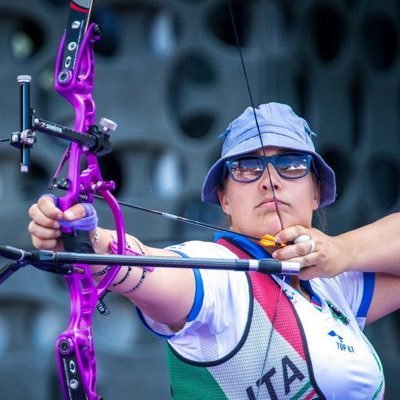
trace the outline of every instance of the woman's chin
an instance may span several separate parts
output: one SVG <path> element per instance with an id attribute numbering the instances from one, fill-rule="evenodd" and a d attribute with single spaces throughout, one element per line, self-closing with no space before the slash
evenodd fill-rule
<path id="1" fill-rule="evenodd" d="M 283 228 L 281 225 L 281 221 L 277 217 L 269 220 L 267 223 L 263 224 L 264 231 L 261 236 L 267 234 L 274 236 L 280 232 Z"/>

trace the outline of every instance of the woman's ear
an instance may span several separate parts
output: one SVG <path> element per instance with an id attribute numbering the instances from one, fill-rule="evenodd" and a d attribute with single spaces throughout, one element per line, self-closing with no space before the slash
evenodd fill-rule
<path id="1" fill-rule="evenodd" d="M 224 187 L 221 187 L 218 191 L 218 196 L 221 207 L 223 211 L 227 214 L 229 214 L 228 210 L 229 208 L 229 201 L 228 197 L 227 192 Z"/>
<path id="2" fill-rule="evenodd" d="M 321 189 L 319 181 L 314 177 L 313 180 L 313 210 L 317 210 L 319 207 L 321 195 Z"/>

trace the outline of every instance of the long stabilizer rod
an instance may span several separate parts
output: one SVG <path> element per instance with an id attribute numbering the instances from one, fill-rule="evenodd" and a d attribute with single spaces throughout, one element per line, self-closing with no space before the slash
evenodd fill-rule
<path id="1" fill-rule="evenodd" d="M 30 264 L 40 269 L 44 269 L 51 272 L 62 273 L 68 274 L 74 272 L 73 264 L 78 263 L 82 263 L 91 265 L 140 266 L 148 266 L 170 268 L 187 268 L 210 269 L 217 269 L 239 271 L 252 271 L 271 274 L 298 275 L 302 265 L 298 262 L 292 262 L 280 261 L 268 258 L 259 260 L 253 259 L 246 260 L 240 259 L 185 258 L 178 257 L 136 256 L 109 254 L 93 254 L 62 252 L 58 252 L 43 250 L 27 251 L 7 245 L 0 245 L 0 255 L 4 257 L 23 264 Z M 64 271 L 64 265 L 68 266 Z"/>

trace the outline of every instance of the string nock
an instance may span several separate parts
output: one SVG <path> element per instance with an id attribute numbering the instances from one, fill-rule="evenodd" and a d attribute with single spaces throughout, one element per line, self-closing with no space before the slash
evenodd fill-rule
<path id="1" fill-rule="evenodd" d="M 103 133 L 107 133 L 110 131 L 116 131 L 118 124 L 111 120 L 103 117 L 103 118 L 100 119 L 99 124 L 102 128 Z"/>
<path id="2" fill-rule="evenodd" d="M 287 245 L 283 243 L 279 243 L 275 241 L 275 237 L 269 234 L 265 234 L 267 235 L 263 235 L 261 239 L 258 242 L 262 247 L 267 248 L 272 247 L 281 248 L 286 246 Z"/>

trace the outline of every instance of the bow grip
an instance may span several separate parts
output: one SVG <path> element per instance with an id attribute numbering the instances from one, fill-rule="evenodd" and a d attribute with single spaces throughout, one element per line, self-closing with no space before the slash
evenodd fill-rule
<path id="1" fill-rule="evenodd" d="M 88 204 L 81 204 L 84 206 L 86 215 L 81 219 L 73 222 L 69 221 L 60 221 L 62 234 L 61 236 L 63 240 L 64 247 L 67 252 L 86 253 L 94 254 L 95 252 L 92 243 L 90 239 L 89 232 L 95 229 L 97 225 L 97 216 L 95 210 Z M 64 211 L 71 207 L 77 201 L 72 201 L 73 197 L 72 193 L 68 193 L 65 197 L 57 198 L 51 195 L 54 203 L 59 207 L 61 211 Z"/>
<path id="2" fill-rule="evenodd" d="M 75 230 L 72 232 L 62 232 L 62 236 L 64 247 L 66 252 L 87 253 L 94 254 L 95 252 L 89 236 L 89 232 L 82 230 Z"/>

